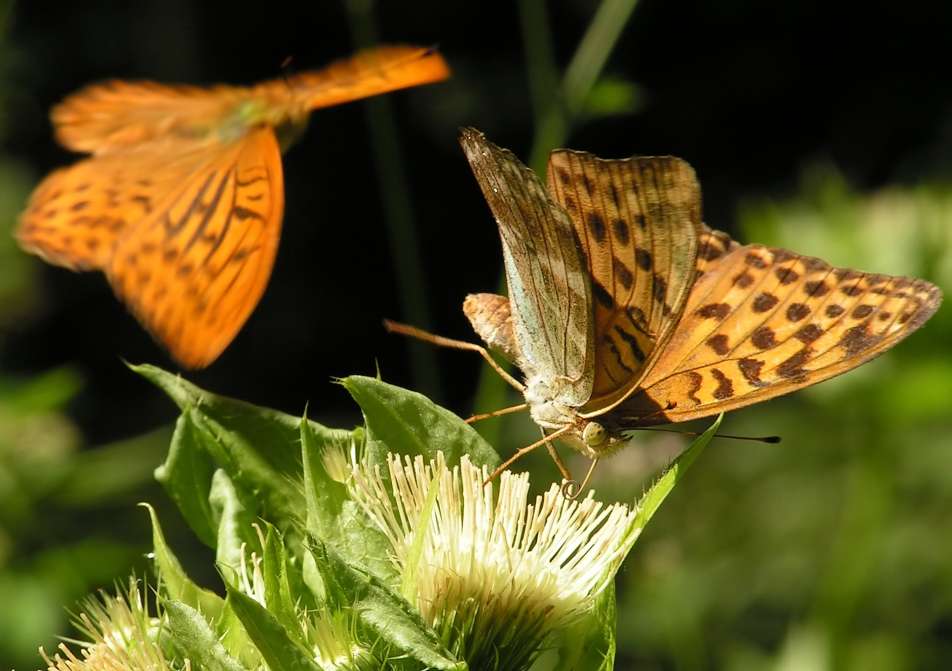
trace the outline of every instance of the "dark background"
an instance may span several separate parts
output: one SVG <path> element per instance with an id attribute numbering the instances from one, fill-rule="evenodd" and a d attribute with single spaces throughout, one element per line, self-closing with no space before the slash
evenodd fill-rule
<path id="1" fill-rule="evenodd" d="M 645 91 L 642 111 L 579 126 L 567 144 L 608 157 L 660 153 L 680 155 L 696 166 L 704 190 L 706 219 L 711 225 L 733 231 L 732 212 L 739 199 L 752 194 L 782 194 L 792 188 L 802 165 L 818 157 L 833 161 L 859 189 L 897 181 L 908 183 L 949 170 L 951 94 L 946 48 L 952 14 L 941 6 L 893 4 L 875 10 L 834 3 L 644 3 L 639 7 L 608 64 L 606 71 L 638 83 Z M 382 332 L 381 317 L 402 317 L 364 114 L 359 103 L 315 112 L 308 134 L 285 156 L 287 214 L 271 286 L 241 334 L 216 364 L 190 378 L 205 387 L 290 411 L 300 411 L 307 400 L 317 412 L 354 412 L 342 390 L 320 381 L 356 372 L 372 373 L 377 360 L 387 380 L 410 384 L 403 342 Z M 89 81 L 117 77 L 200 83 L 248 83 L 280 75 L 280 63 L 290 55 L 296 68 L 316 67 L 352 50 L 347 14 L 339 3 L 288 4 L 251 16 L 237 5 L 162 1 L 120 7 L 121 3 L 17 4 L 9 37 L 18 60 L 10 73 L 8 152 L 41 174 L 74 158 L 53 142 L 46 111 L 62 97 Z M 457 127 L 472 124 L 525 158 L 533 133 L 518 12 L 511 3 L 382 3 L 376 10 L 381 40 L 438 45 L 456 72 L 450 83 L 391 96 L 419 233 L 432 329 L 459 337 L 470 337 L 459 308 L 466 293 L 494 289 L 501 264 L 496 231 L 455 141 Z M 102 277 L 49 268 L 41 272 L 45 305 L 33 319 L 19 323 L 2 354 L 5 367 L 24 373 L 69 362 L 79 368 L 87 385 L 71 410 L 91 442 L 109 441 L 172 417 L 172 409 L 153 389 L 127 373 L 119 358 L 174 366 L 115 301 Z M 551 38 L 559 64 L 567 63 L 591 15 L 590 3 L 550 3 Z M 456 353 L 440 357 L 446 402 L 460 409 L 471 392 L 476 360 Z"/>
<path id="2" fill-rule="evenodd" d="M 915 190 L 921 184 L 943 184 L 952 166 L 952 78 L 949 67 L 950 3 L 676 2 L 641 0 L 607 64 L 605 74 L 637 86 L 637 106 L 631 111 L 576 122 L 565 144 L 610 158 L 639 154 L 676 154 L 693 163 L 703 184 L 706 221 L 748 243 L 737 215 L 747 203 L 788 201 L 802 194 L 804 172 L 816 165 L 832 166 L 859 199 L 886 187 Z M 394 276 L 394 261 L 363 102 L 315 112 L 309 130 L 285 157 L 286 209 L 280 252 L 265 297 L 230 348 L 206 371 L 188 373 L 189 379 L 210 390 L 299 414 L 307 403 L 310 415 L 333 426 L 354 425 L 360 414 L 333 377 L 380 371 L 389 382 L 419 388 L 462 415 L 471 411 L 480 365 L 473 355 L 437 351 L 439 385 L 420 386 L 409 362 L 407 343 L 382 331 L 381 317 L 407 318 Z M 543 31 L 561 68 L 567 64 L 591 18 L 595 2 L 547 2 L 549 26 L 523 26 L 516 2 L 381 2 L 372 10 L 380 42 L 437 44 L 455 72 L 448 83 L 388 95 L 413 211 L 431 329 L 444 335 L 472 339 L 459 307 L 467 292 L 494 290 L 502 267 L 496 230 L 455 140 L 458 126 L 474 125 L 525 159 L 532 145 L 534 124 L 524 46 L 525 30 Z M 2 69 L 2 154 L 28 184 L 76 158 L 55 145 L 46 113 L 59 99 L 90 81 L 116 77 L 192 83 L 248 83 L 281 76 L 281 63 L 291 55 L 294 69 L 316 68 L 355 49 L 350 16 L 342 2 L 248 4 L 152 0 L 146 2 L 18 3 L 8 10 Z M 80 382 L 62 411 L 86 447 L 108 443 L 168 425 L 176 416 L 172 405 L 155 389 L 126 369 L 121 360 L 175 367 L 113 297 L 102 275 L 76 273 L 32 263 L 28 305 L 2 323 L 0 369 L 5 377 L 21 381 L 65 365 Z M 820 608 L 806 596 L 802 602 L 749 606 L 725 615 L 707 604 L 689 644 L 677 616 L 666 629 L 677 644 L 653 639 L 622 611 L 629 636 L 622 659 L 641 668 L 702 668 L 733 665 L 721 657 L 737 638 L 780 660 L 788 633 Z M 784 432 L 789 450 L 836 449 L 820 443 L 865 426 L 864 441 L 878 441 L 872 418 L 890 415 L 889 403 L 858 405 L 846 420 L 819 396 L 812 401 L 770 403 L 781 420 L 754 424 L 760 432 Z M 946 650 L 952 615 L 940 608 L 931 621 L 901 638 L 917 651 Z M 948 330 L 926 335 L 931 325 L 896 352 L 914 361 L 918 350 L 944 361 Z M 940 273 L 940 248 L 929 263 L 866 270 Z M 853 259 L 837 248 L 797 249 L 844 265 Z M 949 447 L 947 422 L 924 435 Z M 929 583 L 922 598 L 939 599 L 950 583 Z M 795 511 L 794 488 L 780 487 L 775 492 Z M 948 533 L 951 508 L 945 508 L 934 538 Z M 741 516 L 731 522 L 737 534 L 757 533 Z M 821 628 L 821 649 L 843 631 Z M 859 447 L 839 452 L 843 460 L 864 458 Z M 809 442 L 797 443 L 797 430 L 810 423 Z M 778 569 L 771 579 L 785 583 L 799 579 Z M 12 232 L 18 205 L 11 204 L 5 228 Z M 736 461 L 749 467 L 759 459 L 745 451 Z M 924 657 L 900 652 L 897 658 L 918 665 Z M 753 472 L 734 483 L 743 488 L 758 480 Z M 163 496 L 154 490 L 138 490 L 127 497 Z M 712 490 L 722 487 L 713 475 L 701 475 Z M 786 243 L 797 245 L 797 232 L 786 228 Z M 743 590 L 743 567 L 730 579 Z M 878 392 L 877 379 L 866 378 L 866 391 Z M 896 240 L 913 235 L 897 226 Z M 711 549 L 710 562 L 727 561 Z M 843 235 L 862 237 L 862 227 Z M 632 607 L 650 612 L 651 602 Z"/>

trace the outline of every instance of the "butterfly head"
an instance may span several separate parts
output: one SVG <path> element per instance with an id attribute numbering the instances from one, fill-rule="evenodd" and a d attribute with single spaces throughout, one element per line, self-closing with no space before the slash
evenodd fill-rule
<path id="1" fill-rule="evenodd" d="M 591 458 L 599 458 L 610 454 L 628 442 L 627 438 L 611 431 L 598 421 L 590 420 L 580 420 L 581 424 L 579 434 L 584 453 Z"/>
<path id="2" fill-rule="evenodd" d="M 628 438 L 614 432 L 601 423 L 596 421 L 576 417 L 572 423 L 573 429 L 561 435 L 561 439 L 566 443 L 589 459 L 598 459 L 610 455 L 628 443 Z"/>

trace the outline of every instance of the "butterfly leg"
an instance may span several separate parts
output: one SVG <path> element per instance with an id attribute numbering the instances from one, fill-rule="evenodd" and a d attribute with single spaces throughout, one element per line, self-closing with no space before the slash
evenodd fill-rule
<path id="1" fill-rule="evenodd" d="M 464 420 L 468 425 L 482 420 L 517 412 L 528 408 L 528 404 L 526 403 L 516 405 L 500 409 L 486 413 L 476 414 Z"/>
<path id="2" fill-rule="evenodd" d="M 489 477 L 484 481 L 484 485 L 492 481 L 517 460 L 540 446 L 546 444 L 565 433 L 574 428 L 574 426 L 570 425 L 560 429 L 525 447 L 519 449 L 508 459 L 495 469 Z"/>
<path id="3" fill-rule="evenodd" d="M 525 387 L 510 375 L 496 362 L 485 348 L 473 343 L 448 338 L 436 335 L 415 327 L 385 319 L 383 324 L 389 333 L 396 333 L 414 338 L 438 346 L 476 352 L 484 358 L 505 381 L 521 393 L 525 391 Z"/>
<path id="4" fill-rule="evenodd" d="M 578 498 L 581 494 L 587 488 L 596 466 L 600 460 L 594 458 L 581 484 L 573 480 L 567 480 L 562 487 L 562 492 L 565 497 L 571 500 Z"/>
<path id="5" fill-rule="evenodd" d="M 551 441 L 546 443 L 546 446 L 550 456 L 553 460 L 565 482 L 563 488 L 567 485 L 571 486 L 577 484 L 567 466 L 564 462 Z M 545 436 L 544 431 L 542 436 Z"/>

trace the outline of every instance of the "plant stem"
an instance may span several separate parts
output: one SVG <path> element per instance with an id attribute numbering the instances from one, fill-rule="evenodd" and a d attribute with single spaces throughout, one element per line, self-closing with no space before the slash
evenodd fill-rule
<path id="1" fill-rule="evenodd" d="M 419 248 L 419 243 L 401 149 L 390 104 L 386 97 L 375 97 L 365 101 L 370 138 L 383 203 L 384 215 L 396 276 L 397 288 L 404 319 L 418 327 L 429 328 L 431 321 Z M 433 348 L 423 343 L 407 342 L 414 386 L 429 396 L 439 396 L 440 380 Z M 377 43 L 377 33 L 373 15 L 373 0 L 348 0 L 345 4 L 354 41 L 359 49 Z"/>

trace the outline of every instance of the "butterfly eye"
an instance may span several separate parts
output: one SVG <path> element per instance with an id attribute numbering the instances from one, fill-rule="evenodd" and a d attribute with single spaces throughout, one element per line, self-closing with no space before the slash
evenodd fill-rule
<path id="1" fill-rule="evenodd" d="M 608 438 L 608 434 L 602 425 L 597 422 L 592 421 L 587 423 L 582 432 L 582 439 L 586 446 L 590 448 L 597 448 L 604 444 Z"/>

